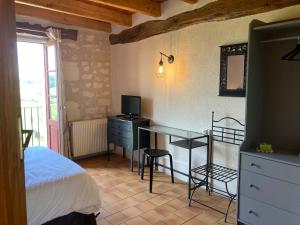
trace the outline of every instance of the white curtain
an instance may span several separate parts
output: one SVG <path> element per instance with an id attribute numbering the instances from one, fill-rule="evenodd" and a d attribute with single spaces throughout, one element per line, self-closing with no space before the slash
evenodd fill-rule
<path id="1" fill-rule="evenodd" d="M 67 157 L 71 158 L 69 139 L 69 130 L 67 114 L 66 110 L 64 106 L 64 93 L 63 78 L 62 63 L 61 50 L 60 45 L 62 40 L 61 37 L 61 30 L 57 29 L 51 27 L 49 28 L 48 28 L 46 33 L 50 40 L 55 41 L 56 43 L 57 65 L 57 69 L 58 75 L 57 73 L 58 83 L 59 102 L 59 106 L 60 130 L 60 153 Z"/>
<path id="2" fill-rule="evenodd" d="M 48 28 L 46 33 L 49 39 L 54 41 L 58 42 L 58 45 L 61 41 L 61 33 L 59 29 L 54 28 L 50 27 L 51 28 Z"/>

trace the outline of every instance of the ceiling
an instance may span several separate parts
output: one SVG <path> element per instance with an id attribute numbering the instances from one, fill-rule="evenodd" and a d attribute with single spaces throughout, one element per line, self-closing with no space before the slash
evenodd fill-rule
<path id="1" fill-rule="evenodd" d="M 132 25 L 132 14 L 137 13 L 155 17 L 161 16 L 161 3 L 167 0 L 15 0 L 16 6 L 16 15 L 28 16 L 46 20 L 57 23 L 82 27 L 107 32 L 111 32 L 111 24 L 117 24 L 129 27 Z M 192 4 L 198 1 L 196 0 L 180 0 Z"/>

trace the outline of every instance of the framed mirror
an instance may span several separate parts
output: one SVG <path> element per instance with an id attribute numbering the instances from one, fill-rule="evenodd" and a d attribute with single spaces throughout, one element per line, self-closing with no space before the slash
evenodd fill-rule
<path id="1" fill-rule="evenodd" d="M 247 55 L 248 43 L 243 43 L 241 44 L 229 45 L 225 46 L 221 46 L 221 56 L 220 75 L 219 96 L 245 97 L 246 91 L 246 84 L 247 62 Z"/>

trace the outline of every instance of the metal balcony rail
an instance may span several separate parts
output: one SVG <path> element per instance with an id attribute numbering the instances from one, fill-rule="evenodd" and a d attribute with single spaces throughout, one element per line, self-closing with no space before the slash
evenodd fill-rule
<path id="1" fill-rule="evenodd" d="M 41 134 L 41 126 L 43 126 L 42 122 L 43 110 L 42 112 L 43 108 L 40 106 L 36 106 L 38 107 L 22 107 L 21 109 L 22 121 L 22 125 L 24 130 L 33 130 L 33 132 L 31 140 L 28 146 L 41 145 L 42 139 L 43 138 Z"/>

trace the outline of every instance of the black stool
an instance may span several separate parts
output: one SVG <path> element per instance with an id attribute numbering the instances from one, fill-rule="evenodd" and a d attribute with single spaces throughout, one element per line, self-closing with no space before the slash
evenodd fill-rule
<path id="1" fill-rule="evenodd" d="M 144 151 L 142 163 L 142 170 L 141 177 L 142 181 L 144 177 L 144 172 L 145 156 L 148 158 L 150 158 L 150 193 L 152 193 L 153 172 L 154 160 L 154 159 L 168 155 L 170 159 L 171 173 L 172 183 L 174 183 L 173 168 L 172 156 L 167 150 L 155 149 L 148 149 L 144 150 Z"/>

